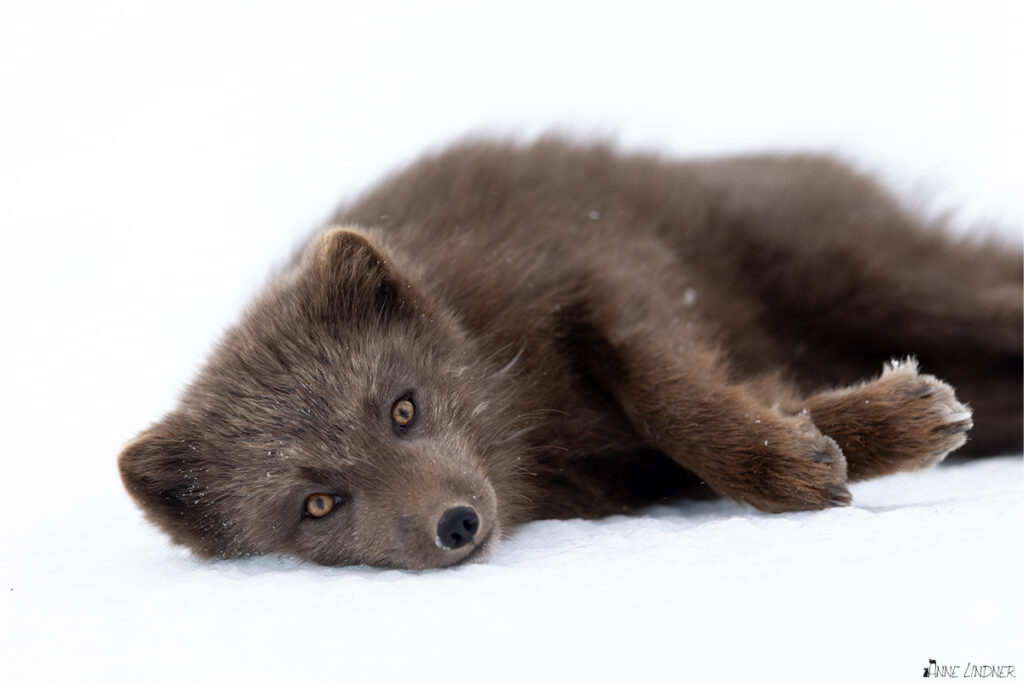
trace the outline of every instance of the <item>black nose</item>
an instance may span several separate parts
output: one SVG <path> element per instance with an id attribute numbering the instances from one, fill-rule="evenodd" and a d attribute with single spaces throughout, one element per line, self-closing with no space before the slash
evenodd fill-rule
<path id="1" fill-rule="evenodd" d="M 475 511 L 469 507 L 462 506 L 447 510 L 442 516 L 438 525 L 438 537 L 441 547 L 448 549 L 457 549 L 471 542 L 479 527 L 479 519 Z"/>

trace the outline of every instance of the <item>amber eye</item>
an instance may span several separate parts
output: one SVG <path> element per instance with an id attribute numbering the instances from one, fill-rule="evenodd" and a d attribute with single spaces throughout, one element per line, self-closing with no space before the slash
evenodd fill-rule
<path id="1" fill-rule="evenodd" d="M 402 398 L 394 403 L 391 413 L 394 423 L 400 427 L 408 427 L 414 421 L 416 409 L 414 404 L 409 398 Z"/>
<path id="2" fill-rule="evenodd" d="M 315 518 L 320 518 L 325 516 L 333 510 L 338 500 L 335 495 L 318 493 L 309 496 L 306 501 L 306 510 L 309 515 Z"/>

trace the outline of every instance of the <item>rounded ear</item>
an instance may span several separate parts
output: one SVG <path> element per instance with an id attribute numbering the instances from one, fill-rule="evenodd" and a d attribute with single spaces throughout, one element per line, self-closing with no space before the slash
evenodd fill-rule
<path id="1" fill-rule="evenodd" d="M 169 533 L 174 541 L 191 547 L 200 552 L 207 552 L 201 546 L 202 534 L 193 521 L 199 516 L 196 508 L 205 493 L 200 477 L 204 469 L 199 459 L 202 447 L 192 440 L 170 436 L 162 423 L 146 431 L 125 447 L 117 460 L 124 485 L 148 518 Z"/>
<path id="2" fill-rule="evenodd" d="M 410 314 L 415 308 L 410 288 L 388 262 L 383 254 L 364 233 L 348 228 L 332 228 L 321 234 L 312 245 L 311 286 L 314 292 L 310 311 L 315 320 L 326 323 L 353 322 L 363 319 L 383 321 Z"/>

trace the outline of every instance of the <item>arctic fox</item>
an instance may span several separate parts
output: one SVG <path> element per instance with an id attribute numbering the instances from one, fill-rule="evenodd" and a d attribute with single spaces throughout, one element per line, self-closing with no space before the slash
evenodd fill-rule
<path id="1" fill-rule="evenodd" d="M 848 482 L 931 466 L 965 444 L 974 455 L 1022 448 L 1022 260 L 1020 248 L 954 239 L 906 210 L 872 180 L 826 156 L 756 156 L 684 163 L 547 138 L 526 146 L 496 142 L 469 142 L 417 162 L 340 211 L 266 288 L 217 348 L 174 410 L 128 445 L 119 459 L 125 485 L 151 520 L 203 556 L 229 557 L 278 552 L 322 563 L 431 569 L 484 559 L 514 526 L 535 518 L 600 517 L 694 492 L 717 493 L 770 512 L 819 509 L 849 504 Z"/>

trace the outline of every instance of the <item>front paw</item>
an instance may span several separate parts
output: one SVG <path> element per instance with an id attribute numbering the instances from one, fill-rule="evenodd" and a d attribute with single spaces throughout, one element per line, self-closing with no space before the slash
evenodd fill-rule
<path id="1" fill-rule="evenodd" d="M 847 464 L 843 452 L 834 440 L 822 434 L 805 415 L 780 420 L 773 426 L 754 430 L 754 438 L 738 459 L 733 485 L 727 495 L 764 511 L 775 513 L 802 510 L 813 510 L 850 505 L 851 497 L 847 487 Z"/>
<path id="2" fill-rule="evenodd" d="M 951 386 L 931 375 L 919 374 L 917 366 L 913 361 L 893 361 L 885 370 L 881 378 L 871 386 L 877 396 L 872 410 L 887 412 L 890 417 L 888 421 L 888 433 L 880 428 L 878 438 L 883 441 L 891 459 L 900 461 L 903 469 L 921 469 L 942 461 L 948 454 L 964 445 L 967 440 L 967 433 L 973 426 L 972 413 L 968 407 L 958 401 Z"/>
<path id="3" fill-rule="evenodd" d="M 919 374 L 916 363 L 909 361 L 891 361 L 879 378 L 854 387 L 827 392 L 812 397 L 807 403 L 816 425 L 840 444 L 848 459 L 850 481 L 855 481 L 884 475 L 899 471 L 921 469 L 935 464 L 966 442 L 968 432 L 973 425 L 970 410 L 956 399 L 953 388 L 931 375 Z"/>

